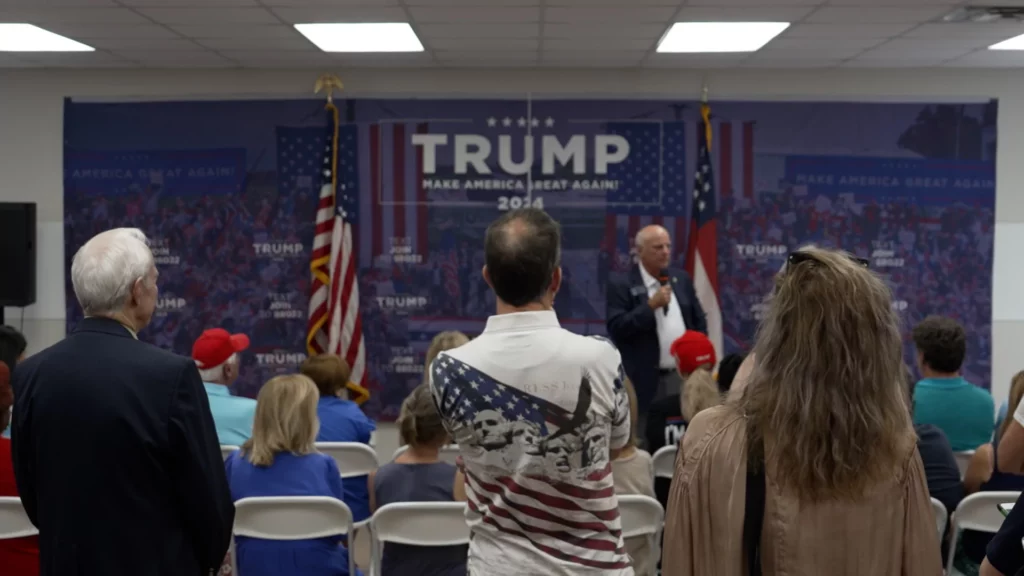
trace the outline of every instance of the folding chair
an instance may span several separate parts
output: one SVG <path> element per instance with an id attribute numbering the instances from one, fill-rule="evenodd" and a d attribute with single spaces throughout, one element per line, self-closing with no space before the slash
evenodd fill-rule
<path id="1" fill-rule="evenodd" d="M 975 450 L 968 450 L 964 451 L 954 452 L 954 456 L 956 460 L 960 473 L 961 479 L 963 479 L 970 462 L 975 453 Z"/>
<path id="2" fill-rule="evenodd" d="M 948 516 L 948 512 L 944 504 L 935 498 L 931 498 L 932 506 L 935 514 L 940 542 L 944 536 L 947 525 Z"/>
<path id="3" fill-rule="evenodd" d="M 314 445 L 318 451 L 331 457 L 336 463 L 341 473 L 341 478 L 347 478 L 368 475 L 379 467 L 376 451 L 368 445 L 356 442 L 318 442 Z"/>
<path id="4" fill-rule="evenodd" d="M 653 498 L 642 495 L 619 495 L 617 497 L 622 529 L 622 535 L 623 539 L 639 536 L 646 536 L 650 539 L 653 559 L 661 559 L 661 535 L 664 525 L 664 510 L 659 501 Z"/>
<path id="5" fill-rule="evenodd" d="M 387 542 L 420 546 L 452 546 L 469 544 L 470 530 L 465 518 L 466 504 L 461 502 L 403 502 L 388 504 L 381 507 L 371 516 L 372 553 L 370 576 L 380 576 L 383 551 L 383 544 Z"/>
<path id="6" fill-rule="evenodd" d="M 353 530 L 352 513 L 345 503 L 332 497 L 314 496 L 293 496 L 289 497 L 252 497 L 235 501 L 234 537 L 239 536 L 281 541 L 294 540 L 306 540 L 351 534 Z M 232 575 L 241 576 L 238 570 L 236 546 L 232 541 L 231 553 Z M 349 574 L 355 574 L 354 554 L 350 545 L 348 552 Z"/>
<path id="7" fill-rule="evenodd" d="M 676 445 L 669 445 L 658 449 L 653 456 L 653 465 L 656 478 L 672 478 L 674 473 L 675 465 L 675 459 L 678 451 Z"/>
<path id="8" fill-rule="evenodd" d="M 456 465 L 458 456 L 460 455 L 460 452 L 458 444 L 450 444 L 442 447 L 440 451 L 439 458 L 441 461 Z M 403 453 L 408 449 L 408 445 L 402 445 L 393 454 L 393 460 Z"/>
<path id="9" fill-rule="evenodd" d="M 38 531 L 27 516 L 20 498 L 16 497 L 0 497 L 0 540 L 20 538 L 37 535 Z"/>
<path id="10" fill-rule="evenodd" d="M 220 448 L 222 455 L 223 459 L 226 461 L 229 456 L 233 453 L 239 449 L 239 446 L 229 445 L 221 445 Z"/>
<path id="11" fill-rule="evenodd" d="M 951 575 L 957 542 L 960 529 L 972 530 L 994 534 L 999 531 L 1004 519 L 997 505 L 1009 502 L 1015 502 L 1022 492 L 1010 491 L 977 492 L 963 499 L 957 507 L 952 516 L 952 536 L 948 555 L 946 573 Z"/>

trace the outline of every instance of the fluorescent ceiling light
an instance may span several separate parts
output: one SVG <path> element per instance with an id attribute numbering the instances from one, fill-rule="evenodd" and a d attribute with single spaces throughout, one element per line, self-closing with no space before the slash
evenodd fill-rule
<path id="1" fill-rule="evenodd" d="M 22 23 L 0 23 L 0 52 L 90 52 L 95 50 L 94 48 L 30 24 Z"/>
<path id="2" fill-rule="evenodd" d="M 677 22 L 669 30 L 659 43 L 657 49 L 658 53 L 705 53 L 750 52 L 757 51 L 789 26 L 789 22 Z"/>
<path id="3" fill-rule="evenodd" d="M 988 47 L 989 50 L 1024 50 L 1024 34 L 1022 34 L 997 43 Z"/>
<path id="4" fill-rule="evenodd" d="M 408 23 L 312 23 L 310 24 L 296 24 L 295 28 L 320 49 L 327 52 L 421 52 L 425 49 Z"/>

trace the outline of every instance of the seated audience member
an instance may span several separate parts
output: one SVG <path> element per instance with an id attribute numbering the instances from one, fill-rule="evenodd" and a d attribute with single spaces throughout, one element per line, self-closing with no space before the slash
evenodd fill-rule
<path id="1" fill-rule="evenodd" d="M 729 393 L 733 382 L 745 358 L 745 354 L 739 353 L 733 353 L 725 356 L 719 364 L 716 380 L 720 393 L 725 397 Z"/>
<path id="2" fill-rule="evenodd" d="M 636 494 L 654 497 L 654 471 L 651 453 L 636 447 L 636 426 L 638 418 L 638 405 L 635 391 L 631 382 L 627 377 L 624 382 L 629 400 L 630 428 L 631 432 L 630 441 L 625 447 L 611 451 L 612 464 L 615 492 L 620 495 Z M 654 555 L 654 551 L 651 546 L 651 539 L 647 536 L 638 536 L 625 540 L 626 549 L 631 558 L 636 576 L 655 576 L 658 559 Z"/>
<path id="3" fill-rule="evenodd" d="M 318 390 L 308 377 L 296 374 L 273 377 L 259 391 L 252 437 L 224 462 L 233 501 L 251 497 L 294 496 L 326 496 L 343 500 L 342 478 L 333 458 L 316 452 L 314 444 L 318 429 L 317 410 Z M 272 576 L 291 575 L 314 576 L 336 576 L 348 574 L 348 553 L 337 536 L 309 540 L 275 541 L 246 537 L 236 537 L 236 551 L 239 574 L 243 576 Z"/>
<path id="4" fill-rule="evenodd" d="M 968 495 L 978 492 L 1003 491 L 1024 491 L 1024 475 L 1001 472 L 997 466 L 1000 440 L 1011 422 L 1007 419 L 997 432 L 993 442 L 985 444 L 977 448 L 964 475 L 963 483 L 964 491 Z M 992 538 L 992 534 L 969 530 L 965 530 L 961 539 L 963 555 L 958 549 L 957 568 L 966 576 L 976 574 L 985 555 L 985 550 Z M 1009 397 L 1009 404 L 1014 410 L 1019 405 L 1024 393 L 1024 372 L 1019 372 L 1012 379 Z"/>
<path id="5" fill-rule="evenodd" d="M 4 362 L 12 373 L 16 364 L 24 359 L 27 346 L 26 340 L 20 332 L 12 327 L 4 325 L 0 325 L 0 362 Z M 0 430 L 4 437 L 9 437 L 9 426 L 0 426 Z"/>
<path id="6" fill-rule="evenodd" d="M 953 319 L 930 315 L 913 328 L 913 338 L 917 353 L 918 368 L 923 378 L 914 387 L 914 424 L 933 424 L 944 431 L 954 451 L 972 450 L 990 441 L 994 428 L 995 406 L 990 393 L 970 383 L 959 374 L 966 352 L 966 335 L 962 326 Z"/>
<path id="7" fill-rule="evenodd" d="M 0 540 L 0 572 L 5 576 L 37 576 L 40 572 L 38 536 Z M 11 441 L 6 438 L 0 438 L 0 497 L 17 497 L 19 494 L 16 486 L 11 453 Z M 9 418 L 9 411 L 13 403 L 13 396 L 10 384 L 10 371 L 5 361 L 0 361 L 0 428 L 6 428 Z"/>
<path id="8" fill-rule="evenodd" d="M 409 447 L 391 463 L 386 464 L 370 475 L 369 486 L 371 505 L 374 511 L 387 504 L 403 502 L 439 502 L 466 501 L 464 479 L 456 467 L 439 459 L 440 450 L 449 440 L 427 384 L 420 384 L 403 402 L 397 422 L 402 442 Z M 467 546 L 430 547 L 388 543 L 384 545 L 381 576 L 466 576 Z"/>
<path id="9" fill-rule="evenodd" d="M 986 550 L 986 557 L 979 571 L 980 576 L 1020 576 L 1024 570 L 1024 548 L 1021 543 L 1024 536 L 1024 492 L 1016 502 L 1012 510 L 1002 524 L 997 534 L 993 537 Z M 1024 404 L 1018 404 L 1019 409 Z"/>
<path id="10" fill-rule="evenodd" d="M 300 372 L 311 379 L 317 386 L 319 393 L 317 412 L 320 424 L 316 442 L 355 442 L 368 444 L 372 434 L 376 427 L 374 422 L 365 415 L 358 404 L 347 399 L 347 387 L 351 373 L 350 368 L 346 361 L 337 355 L 322 354 L 308 358 L 301 366 Z M 345 501 L 352 512 L 355 523 L 370 517 L 370 511 L 365 476 L 347 478 L 344 484 Z"/>
<path id="11" fill-rule="evenodd" d="M 250 342 L 245 334 L 231 334 L 220 327 L 204 331 L 193 345 L 192 356 L 200 373 L 207 394 L 220 445 L 239 446 L 251 437 L 256 402 L 252 398 L 233 396 L 228 388 L 238 379 L 240 362 L 238 353 L 247 349 Z"/>
<path id="12" fill-rule="evenodd" d="M 695 415 L 681 442 L 666 518 L 662 572 L 666 576 L 743 576 L 753 562 L 758 562 L 765 576 L 858 576 L 865 575 L 940 576 L 942 571 L 935 521 L 903 386 L 900 322 L 891 305 L 891 293 L 883 280 L 845 252 L 809 248 L 789 254 L 786 269 L 778 275 L 753 351 L 757 358 L 745 390 L 734 400 Z M 748 548 L 744 538 L 746 520 L 752 521 L 754 549 Z"/>

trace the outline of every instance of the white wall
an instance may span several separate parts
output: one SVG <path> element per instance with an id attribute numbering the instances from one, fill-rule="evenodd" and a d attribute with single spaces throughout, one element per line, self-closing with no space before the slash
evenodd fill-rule
<path id="1" fill-rule="evenodd" d="M 665 70 L 621 71 L 583 70 L 362 70 L 341 73 L 348 94 L 355 96 L 404 96 L 579 97 L 654 97 L 688 99 L 698 98 L 703 81 L 708 83 L 712 99 L 761 100 L 926 101 L 999 98 L 999 108 L 993 323 L 993 393 L 998 400 L 1007 396 L 1010 376 L 1024 367 L 1019 343 L 1024 342 L 1024 300 L 1016 290 L 1024 284 L 1024 266 L 1018 266 L 1014 253 L 1024 241 L 1024 161 L 1024 77 L 1009 70 L 974 71 L 965 69 L 804 71 L 687 71 Z M 37 201 L 39 222 L 38 303 L 25 310 L 24 329 L 33 351 L 46 347 L 64 336 L 62 205 L 63 97 L 78 97 L 98 100 L 299 97 L 310 97 L 313 82 L 323 70 L 132 71 L 110 70 L 82 71 L 50 70 L 0 72 L 0 201 Z M 393 425 L 382 425 L 377 442 L 379 454 L 388 458 L 397 446 L 397 433 Z M 8 323 L 19 324 L 19 311 L 7 309 Z"/>

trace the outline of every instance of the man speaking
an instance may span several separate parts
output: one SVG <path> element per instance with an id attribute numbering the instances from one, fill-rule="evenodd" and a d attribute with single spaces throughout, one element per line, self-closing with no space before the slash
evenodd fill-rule
<path id="1" fill-rule="evenodd" d="M 699 302 L 691 279 L 684 271 L 670 268 L 671 240 L 666 229 L 656 224 L 640 229 L 634 241 L 638 263 L 625 277 L 610 280 L 607 289 L 607 304 L 606 313 L 608 333 L 622 355 L 622 363 L 636 390 L 639 410 L 642 418 L 653 400 L 679 392 L 681 383 L 670 348 L 674 340 L 690 329 L 707 333 L 705 314 Z"/>

